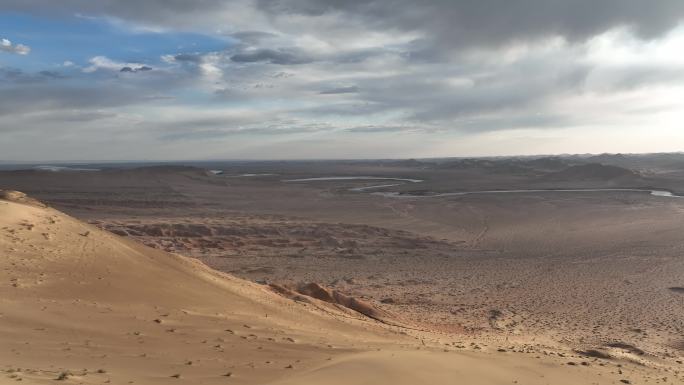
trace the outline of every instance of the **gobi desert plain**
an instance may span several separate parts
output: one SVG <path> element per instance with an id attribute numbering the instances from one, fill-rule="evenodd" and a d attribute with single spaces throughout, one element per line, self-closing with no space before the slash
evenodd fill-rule
<path id="1" fill-rule="evenodd" d="M 684 198 L 684 154 L 625 155 L 363 161 L 222 162 L 145 164 L 67 164 L 52 166 L 4 165 L 0 178 L 0 383 L 144 384 L 684 384 Z"/>

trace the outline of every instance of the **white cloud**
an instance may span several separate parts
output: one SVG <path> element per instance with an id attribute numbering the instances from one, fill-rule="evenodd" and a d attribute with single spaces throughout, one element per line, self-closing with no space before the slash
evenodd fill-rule
<path id="1" fill-rule="evenodd" d="M 10 40 L 2 38 L 0 41 L 0 51 L 12 53 L 22 55 L 26 55 L 31 52 L 31 48 L 25 45 L 21 44 L 13 44 Z"/>
<path id="2" fill-rule="evenodd" d="M 113 60 L 105 56 L 96 56 L 89 59 L 90 66 L 83 68 L 82 72 L 91 73 L 102 70 L 121 72 L 134 72 L 151 70 L 152 68 L 141 63 L 133 62 L 121 62 Z"/>
<path id="3" fill-rule="evenodd" d="M 97 56 L 90 59 L 89 62 L 91 65 L 83 69 L 83 72 L 90 73 L 97 71 L 101 69 L 107 70 L 118 71 L 122 68 L 127 66 L 132 63 L 127 63 L 119 62 L 112 60 L 104 56 Z"/>

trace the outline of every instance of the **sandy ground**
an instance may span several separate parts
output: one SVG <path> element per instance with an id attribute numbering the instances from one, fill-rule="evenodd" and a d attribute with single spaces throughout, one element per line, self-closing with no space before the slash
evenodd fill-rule
<path id="1" fill-rule="evenodd" d="M 502 352 L 461 352 L 441 335 L 425 333 L 411 334 L 335 308 L 285 299 L 257 285 L 211 270 L 195 261 L 142 246 L 77 221 L 55 210 L 11 201 L 0 201 L 1 302 L 0 323 L 0 360 L 4 372 L 0 382 L 51 383 L 58 379 L 67 383 L 211 384 L 216 383 L 259 384 L 336 384 L 361 383 L 410 384 L 421 383 L 446 384 L 456 383 L 489 384 L 519 383 L 542 384 L 611 383 L 642 380 L 657 374 L 648 368 L 606 360 L 540 356 Z"/>

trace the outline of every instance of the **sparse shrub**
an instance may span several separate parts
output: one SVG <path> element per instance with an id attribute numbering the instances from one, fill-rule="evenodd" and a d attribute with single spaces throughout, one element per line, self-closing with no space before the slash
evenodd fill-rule
<path id="1" fill-rule="evenodd" d="M 71 373 L 67 371 L 64 371 L 60 373 L 56 379 L 56 380 L 61 381 L 67 380 L 71 374 Z"/>

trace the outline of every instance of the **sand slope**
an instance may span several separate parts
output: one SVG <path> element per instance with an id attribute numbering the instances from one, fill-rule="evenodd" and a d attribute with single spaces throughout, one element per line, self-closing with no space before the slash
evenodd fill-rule
<path id="1" fill-rule="evenodd" d="M 614 384 L 620 379 L 648 376 L 648 368 L 618 367 L 612 363 L 568 366 L 569 358 L 538 358 L 524 354 L 457 351 L 448 337 L 415 332 L 407 334 L 359 315 L 283 298 L 261 286 L 210 270 L 196 261 L 149 248 L 82 223 L 55 210 L 31 202 L 6 195 L 0 204 L 0 384 L 15 383 L 53 384 L 57 378 L 65 383 L 92 384 L 172 384 L 371 384 L 505 384 L 509 383 L 542 384 Z"/>

